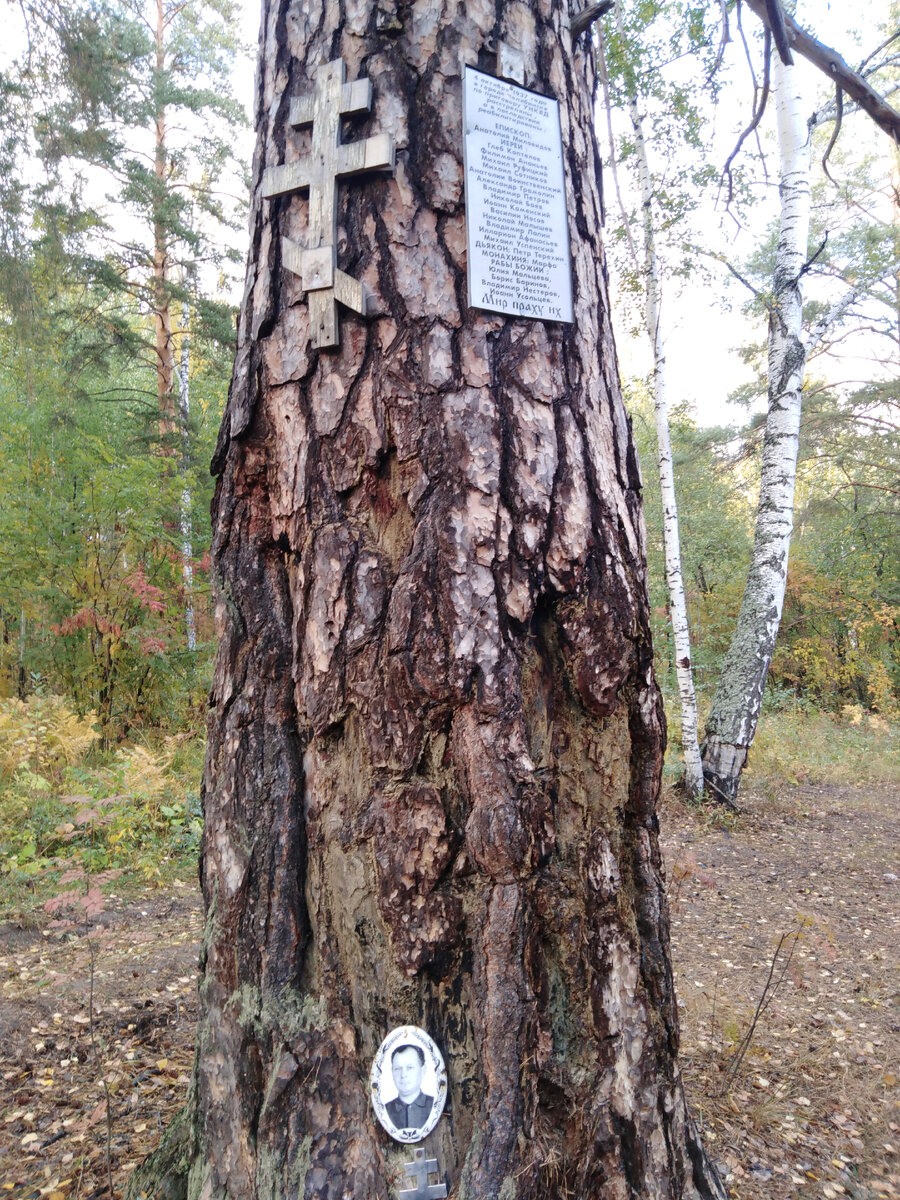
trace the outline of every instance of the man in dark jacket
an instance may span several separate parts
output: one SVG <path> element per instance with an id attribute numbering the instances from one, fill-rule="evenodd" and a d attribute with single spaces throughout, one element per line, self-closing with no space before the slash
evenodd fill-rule
<path id="1" fill-rule="evenodd" d="M 425 1061 L 424 1050 L 413 1044 L 405 1044 L 394 1050 L 391 1056 L 391 1067 L 393 1080 L 399 1095 L 386 1104 L 386 1112 L 397 1129 L 417 1129 L 425 1125 L 432 1111 L 434 1098 L 421 1091 L 421 1082 Z"/>

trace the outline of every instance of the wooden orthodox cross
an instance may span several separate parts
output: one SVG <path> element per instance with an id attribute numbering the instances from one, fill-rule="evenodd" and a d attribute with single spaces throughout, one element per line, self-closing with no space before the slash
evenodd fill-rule
<path id="1" fill-rule="evenodd" d="M 407 1175 L 415 1179 L 416 1186 L 411 1189 L 403 1190 L 398 1192 L 398 1200 L 443 1200 L 447 1195 L 446 1184 L 428 1185 L 428 1175 L 438 1171 L 438 1164 L 436 1159 L 426 1159 L 424 1148 L 417 1148 L 414 1153 L 415 1162 L 403 1165 Z"/>
<path id="2" fill-rule="evenodd" d="M 303 288 L 308 294 L 311 342 L 316 349 L 340 344 L 336 301 L 364 315 L 371 306 L 371 292 L 361 283 L 336 268 L 337 178 L 377 170 L 394 170 L 395 146 L 391 135 L 379 134 L 354 143 L 340 143 L 340 116 L 369 112 L 372 102 L 372 83 L 367 79 L 345 83 L 345 64 L 339 59 L 320 67 L 313 96 L 291 99 L 289 122 L 294 128 L 313 125 L 311 154 L 298 161 L 265 170 L 261 192 L 266 199 L 300 190 L 309 190 L 309 224 L 306 249 L 287 238 L 282 238 L 282 259 L 287 268 L 301 276 Z"/>

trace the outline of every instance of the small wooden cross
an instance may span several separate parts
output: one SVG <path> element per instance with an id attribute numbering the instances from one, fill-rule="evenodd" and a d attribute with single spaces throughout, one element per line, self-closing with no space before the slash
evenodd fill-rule
<path id="1" fill-rule="evenodd" d="M 372 83 L 367 79 L 345 83 L 345 64 L 339 58 L 319 68 L 314 95 L 291 100 L 289 122 L 294 128 L 313 125 L 311 154 L 298 161 L 265 170 L 261 192 L 266 199 L 300 190 L 309 190 L 309 225 L 306 249 L 287 238 L 282 238 L 283 265 L 300 276 L 308 297 L 312 345 L 318 349 L 340 344 L 336 301 L 364 315 L 371 309 L 372 294 L 366 286 L 336 268 L 337 178 L 377 170 L 394 170 L 395 148 L 392 136 L 383 133 L 352 143 L 340 143 L 340 116 L 369 112 L 372 102 Z"/>
<path id="2" fill-rule="evenodd" d="M 398 1200 L 443 1200 L 447 1195 L 446 1185 L 442 1183 L 428 1185 L 428 1175 L 438 1171 L 438 1163 L 436 1159 L 426 1159 L 424 1148 L 417 1148 L 414 1152 L 415 1161 L 404 1165 L 405 1173 L 416 1181 L 415 1188 L 404 1190 L 398 1192 Z"/>

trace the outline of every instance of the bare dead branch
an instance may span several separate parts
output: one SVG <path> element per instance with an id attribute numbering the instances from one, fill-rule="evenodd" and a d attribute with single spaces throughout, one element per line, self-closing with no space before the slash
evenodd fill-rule
<path id="1" fill-rule="evenodd" d="M 698 251 L 720 263 L 764 305 L 768 311 L 771 309 L 771 303 L 764 293 L 755 287 L 745 276 L 741 274 L 725 256 L 714 252 L 700 250 Z"/>
<path id="2" fill-rule="evenodd" d="M 773 954 L 768 975 L 753 1017 L 746 1033 L 739 1044 L 731 1060 L 721 1088 L 720 1095 L 726 1095 L 739 1069 L 753 1038 L 759 1019 L 771 1003 L 788 970 L 802 930 L 798 928 L 793 934 L 782 934 Z M 784 944 L 792 936 L 792 942 L 777 979 L 773 980 Z"/>
<path id="3" fill-rule="evenodd" d="M 589 5 L 570 18 L 570 33 L 573 41 L 582 33 L 588 29 L 597 19 L 613 7 L 614 0 L 599 0 L 601 2 Z"/>
<path id="4" fill-rule="evenodd" d="M 898 30 L 879 45 L 864 59 L 859 68 L 859 73 L 864 74 L 868 72 L 864 71 L 876 56 L 900 38 L 900 30 Z M 885 64 L 878 64 L 874 69 L 878 69 Z"/>
<path id="5" fill-rule="evenodd" d="M 745 57 L 749 67 L 754 89 L 754 96 L 753 107 L 755 111 L 759 87 L 750 49 L 743 26 L 742 17 L 742 7 L 739 0 L 736 7 L 736 16 L 738 29 L 744 49 Z"/>
<path id="6" fill-rule="evenodd" d="M 816 128 L 836 118 L 836 102 L 831 101 L 821 109 L 816 111 L 812 116 L 809 123 L 811 128 Z M 861 110 L 858 104 L 844 102 L 843 107 L 843 116 L 849 116 Z M 892 84 L 884 93 L 884 99 L 888 100 L 900 91 L 900 84 Z"/>
<path id="7" fill-rule="evenodd" d="M 835 125 L 827 147 L 822 159 L 822 168 L 829 181 L 836 187 L 838 186 L 828 168 L 828 160 L 835 145 L 841 129 L 843 114 L 843 92 L 840 85 L 836 85 L 835 105 L 836 111 Z"/>
<path id="8" fill-rule="evenodd" d="M 743 27 L 742 18 L 742 11 L 740 0 L 738 0 L 737 9 L 738 25 L 745 54 L 749 67 L 754 86 L 753 112 L 756 108 L 759 94 L 759 86 L 753 65 L 751 53 Z M 760 158 L 765 183 L 768 184 L 768 173 L 765 158 L 760 140 L 758 127 L 754 132 L 754 137 Z"/>
<path id="9" fill-rule="evenodd" d="M 729 261 L 723 259 L 721 260 L 732 275 L 746 287 L 747 287 L 756 298 L 765 303 L 765 299 L 764 294 L 752 285 Z"/>
<path id="10" fill-rule="evenodd" d="M 846 490 L 850 488 L 862 488 L 877 491 L 884 492 L 891 495 L 900 495 L 900 486 L 896 486 L 882 485 L 858 480 L 854 480 L 838 487 L 838 492 Z M 871 466 L 876 464 L 861 464 Z M 882 469 L 879 464 L 879 469 Z"/>
<path id="11" fill-rule="evenodd" d="M 784 12 L 780 0 L 765 0 L 765 5 L 769 20 L 769 24 L 775 44 L 782 62 L 786 65 L 793 65 L 793 58 L 790 50 Z"/>
<path id="12" fill-rule="evenodd" d="M 718 0 L 721 16 L 721 33 L 715 61 L 706 78 L 706 86 L 710 83 L 718 71 L 723 60 L 726 45 L 731 42 L 730 26 L 726 0 Z"/>
<path id="13" fill-rule="evenodd" d="M 733 200 L 733 180 L 731 166 L 738 155 L 747 137 L 756 130 L 764 114 L 770 90 L 771 33 L 766 26 L 764 41 L 764 71 L 762 89 L 757 89 L 754 98 L 754 110 L 749 124 L 741 134 L 723 169 L 723 177 L 728 179 L 728 197 L 726 203 L 726 210 Z M 749 49 L 745 39 L 744 43 L 749 62 Z"/>
<path id="14" fill-rule="evenodd" d="M 715 793 L 717 801 L 735 813 L 742 813 L 746 810 L 736 803 L 736 801 L 729 797 L 704 774 L 704 788 L 709 788 Z"/>
<path id="15" fill-rule="evenodd" d="M 808 272 L 823 252 L 828 242 L 829 234 L 826 229 L 825 235 L 820 245 L 813 255 L 804 263 L 799 272 L 797 278 L 797 283 Z"/>
<path id="16" fill-rule="evenodd" d="M 879 127 L 900 144 L 900 113 L 890 106 L 865 78 L 850 67 L 838 52 L 822 43 L 804 30 L 789 16 L 785 14 L 784 19 L 790 45 L 800 54 L 822 71 L 867 113 Z M 760 19 L 768 30 L 772 27 L 767 0 L 745 0 L 749 7 Z"/>

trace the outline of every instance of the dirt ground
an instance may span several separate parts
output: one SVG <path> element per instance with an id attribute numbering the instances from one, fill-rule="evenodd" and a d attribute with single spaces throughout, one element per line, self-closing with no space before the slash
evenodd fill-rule
<path id="1" fill-rule="evenodd" d="M 195 887 L 183 883 L 172 895 L 150 894 L 141 902 L 107 896 L 108 909 L 95 918 L 86 937 L 84 924 L 71 928 L 21 928 L 12 923 L 0 928 L 0 1196 L 81 1200 L 109 1195 L 110 1176 L 115 1197 L 121 1197 L 126 1178 L 144 1155 L 156 1147 L 167 1120 L 184 1100 L 192 1063 L 196 1002 L 197 951 L 202 930 L 201 902 Z"/>
<path id="2" fill-rule="evenodd" d="M 848 1195 L 857 1200 L 900 1198 L 900 1070 L 900 846 L 897 796 L 881 792 L 806 787 L 786 792 L 778 799 L 744 796 L 746 812 L 738 818 L 697 815 L 673 803 L 665 807 L 661 821 L 672 907 L 673 950 L 682 1021 L 682 1059 L 686 1088 L 706 1142 L 735 1200 L 797 1200 Z M 190 1070 L 195 1016 L 195 969 L 202 919 L 194 885 L 183 883 L 165 897 L 156 892 L 139 901 L 112 896 L 90 928 L 11 922 L 0 929 L 0 1198 L 83 1200 L 120 1194 L 134 1164 L 156 1145 L 167 1120 L 183 1100 Z"/>
<path id="3" fill-rule="evenodd" d="M 747 811 L 736 820 L 702 819 L 677 808 L 663 812 L 662 829 L 672 911 L 673 956 L 682 1018 L 682 1063 L 686 1087 L 709 1152 L 719 1164 L 734 1200 L 851 1196 L 858 1200 L 900 1197 L 900 811 L 900 798 L 893 792 L 805 786 L 783 792 L 779 799 L 743 796 Z M 763 1008 L 737 1072 L 729 1071 L 761 1001 Z"/>

